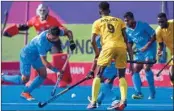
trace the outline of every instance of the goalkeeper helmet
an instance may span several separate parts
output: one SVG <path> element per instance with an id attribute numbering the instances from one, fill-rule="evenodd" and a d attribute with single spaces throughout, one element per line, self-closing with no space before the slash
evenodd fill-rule
<path id="1" fill-rule="evenodd" d="M 36 10 L 36 14 L 42 19 L 40 20 L 45 20 L 48 15 L 49 11 L 48 6 L 41 4 L 39 4 Z"/>

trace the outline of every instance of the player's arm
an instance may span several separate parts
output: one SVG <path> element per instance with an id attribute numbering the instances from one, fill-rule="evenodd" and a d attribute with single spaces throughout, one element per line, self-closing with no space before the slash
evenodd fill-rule
<path id="1" fill-rule="evenodd" d="M 47 56 L 40 56 L 42 62 L 44 66 L 48 68 L 54 72 L 56 72 L 56 74 L 59 70 L 50 64 L 47 60 Z"/>
<path id="2" fill-rule="evenodd" d="M 44 47 L 48 47 L 42 42 L 44 41 L 40 41 L 37 46 L 38 52 L 40 56 L 40 58 L 44 66 L 48 68 L 54 72 L 57 73 L 59 70 L 50 64 L 47 60 L 47 52 L 49 51 L 45 50 L 46 48 Z"/>
<path id="3" fill-rule="evenodd" d="M 98 59 L 94 58 L 91 69 L 92 72 L 94 72 L 97 66 L 97 60 Z M 100 54 L 101 49 L 102 48 L 98 48 Z"/>
<path id="4" fill-rule="evenodd" d="M 64 30 L 64 36 L 67 36 L 69 39 L 71 52 L 72 51 L 76 48 L 76 45 L 73 39 L 73 35 L 72 31 L 68 30 Z"/>
<path id="5" fill-rule="evenodd" d="M 91 40 L 91 44 L 94 50 L 95 54 L 95 55 L 91 69 L 87 76 L 90 77 L 94 77 L 94 72 L 96 68 L 97 64 L 97 59 L 99 55 L 99 50 L 97 46 L 96 38 L 99 34 L 99 29 L 97 25 L 97 22 L 94 22 L 92 26 L 92 33 Z"/>
<path id="6" fill-rule="evenodd" d="M 94 72 L 97 66 L 97 59 L 101 50 L 101 49 L 97 47 L 96 38 L 97 37 L 96 34 L 93 34 L 91 39 L 91 43 L 95 53 L 95 55 L 92 65 L 91 69 L 88 74 L 87 76 L 91 78 L 95 77 L 94 76 Z"/>
<path id="7" fill-rule="evenodd" d="M 94 50 L 95 54 L 95 59 L 97 59 L 99 55 L 99 50 L 97 46 L 96 39 L 96 38 L 98 34 L 93 33 L 91 39 L 91 44 Z"/>
<path id="8" fill-rule="evenodd" d="M 133 59 L 133 52 L 134 54 L 133 49 L 133 42 L 129 42 L 128 41 L 127 46 L 130 51 L 131 53 L 132 51 L 132 61 Z M 130 60 L 131 60 L 131 59 L 130 58 Z"/>
<path id="9" fill-rule="evenodd" d="M 98 59 L 94 58 L 91 69 L 90 70 L 87 75 L 88 77 L 93 78 L 94 76 L 94 72 L 97 66 L 97 60 Z"/>
<path id="10" fill-rule="evenodd" d="M 127 37 L 128 39 L 126 32 L 126 28 L 124 27 L 123 26 L 122 31 L 123 37 L 127 47 L 127 51 L 129 56 L 130 61 L 133 61 L 133 49 L 132 51 L 133 42 L 128 42 L 128 41 Z M 131 72 L 133 72 L 133 65 L 134 64 L 130 63 L 129 70 Z"/>
<path id="11" fill-rule="evenodd" d="M 71 30 L 66 30 L 68 29 L 64 30 L 64 35 L 67 36 L 70 41 L 73 41 L 73 34 Z"/>
<path id="12" fill-rule="evenodd" d="M 127 51 L 129 56 L 130 61 L 134 60 L 133 59 L 133 49 L 132 51 L 133 42 L 128 42 L 127 35 L 125 30 L 127 29 L 125 28 L 123 28 L 122 31 L 123 37 L 127 47 Z"/>
<path id="13" fill-rule="evenodd" d="M 159 45 L 158 51 L 157 52 L 158 56 L 161 56 L 163 52 L 164 45 L 161 33 L 161 30 L 159 26 L 156 30 L 156 39 Z"/>
<path id="14" fill-rule="evenodd" d="M 152 43 L 156 41 L 156 35 L 154 34 L 151 38 L 141 50 L 142 51 L 144 51 L 148 49 Z"/>
<path id="15" fill-rule="evenodd" d="M 144 51 L 148 49 L 152 43 L 156 41 L 156 36 L 155 31 L 151 28 L 153 27 L 148 26 L 150 25 L 146 23 L 144 24 L 145 26 L 145 31 L 149 36 L 150 34 L 151 38 L 141 50 L 142 51 Z"/>
<path id="16" fill-rule="evenodd" d="M 101 34 L 99 33 L 100 31 L 100 29 L 98 25 L 100 23 L 97 21 L 95 21 L 92 26 L 92 33 L 91 40 L 91 44 L 94 50 L 95 54 L 95 59 L 97 59 L 99 55 L 99 50 L 97 46 L 96 37 Z"/>
<path id="17" fill-rule="evenodd" d="M 121 27 L 122 34 L 124 39 L 124 41 L 126 44 L 127 50 L 129 57 L 129 58 L 132 62 L 133 58 L 133 52 L 132 47 L 129 47 L 128 44 L 128 39 L 130 41 L 128 36 L 127 35 L 126 30 L 126 26 L 124 22 L 120 19 Z M 131 66 L 129 67 L 132 67 L 132 63 Z"/>

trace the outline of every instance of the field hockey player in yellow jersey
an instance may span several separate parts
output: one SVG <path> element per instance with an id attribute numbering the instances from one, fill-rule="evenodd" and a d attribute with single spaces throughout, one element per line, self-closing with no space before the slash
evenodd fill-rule
<path id="1" fill-rule="evenodd" d="M 127 82 L 125 79 L 125 72 L 127 61 L 127 46 L 126 44 L 127 42 L 125 34 L 125 25 L 123 21 L 119 18 L 113 17 L 109 15 L 110 13 L 110 7 L 108 2 L 100 2 L 99 7 L 99 12 L 101 16 L 101 18 L 97 20 L 93 23 L 92 30 L 92 35 L 91 42 L 95 52 L 95 58 L 97 59 L 97 63 L 98 69 L 97 74 L 93 81 L 92 86 L 92 100 L 88 106 L 86 107 L 89 109 L 97 108 L 96 107 L 96 103 L 98 95 L 100 88 L 101 77 L 105 68 L 112 62 L 112 59 L 114 59 L 116 63 L 115 66 L 118 70 L 119 82 L 120 91 L 121 95 L 121 100 L 117 103 L 110 106 L 109 109 L 123 110 L 126 106 L 127 92 Z M 102 49 L 99 55 L 99 52 L 95 39 L 99 34 L 101 37 L 101 41 Z"/>
<path id="2" fill-rule="evenodd" d="M 171 82 L 174 87 L 174 32 L 173 34 L 174 30 L 174 20 L 168 20 L 166 14 L 164 13 L 159 13 L 158 16 L 158 23 L 159 25 L 156 30 L 156 38 L 159 44 L 158 55 L 159 56 L 161 56 L 163 52 L 163 46 L 166 45 L 166 46 L 170 51 L 171 55 L 173 59 L 170 64 L 169 73 Z M 170 98 L 173 99 L 173 96 Z"/>

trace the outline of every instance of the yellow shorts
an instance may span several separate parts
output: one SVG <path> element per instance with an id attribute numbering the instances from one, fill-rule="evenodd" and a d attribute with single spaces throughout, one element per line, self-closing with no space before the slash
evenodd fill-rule
<path id="1" fill-rule="evenodd" d="M 114 48 L 103 48 L 100 53 L 97 63 L 97 65 L 102 66 L 106 66 L 110 65 L 110 64 L 113 58 L 114 59 L 115 59 L 116 64 L 115 65 L 116 68 L 126 68 L 127 60 L 127 52 L 125 48 L 120 48 L 116 47 L 118 48 L 112 47 Z"/>

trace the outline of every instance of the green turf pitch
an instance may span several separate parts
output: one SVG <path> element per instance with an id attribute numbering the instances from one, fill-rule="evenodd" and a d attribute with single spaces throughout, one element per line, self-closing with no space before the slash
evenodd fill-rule
<path id="1" fill-rule="evenodd" d="M 93 57 L 94 57 L 94 53 L 91 46 L 89 41 L 91 34 L 91 24 L 72 24 L 70 25 L 66 25 L 68 29 L 72 30 L 74 35 L 74 38 L 77 44 L 77 48 L 73 55 L 71 56 L 70 61 L 92 61 Z M 2 37 L 1 41 L 2 43 L 1 50 L 2 48 L 2 61 L 19 61 L 19 54 L 22 47 L 24 47 L 24 35 L 18 35 L 12 38 Z M 31 28 L 29 31 L 29 42 L 36 34 L 34 28 Z M 61 39 L 64 45 L 64 47 L 67 40 L 69 40 L 65 37 L 62 37 Z M 49 53 L 48 54 L 48 60 L 51 61 L 51 57 Z M 150 25 L 155 29 L 158 26 L 156 25 Z M 64 50 L 66 53 L 67 47 L 67 45 Z M 169 51 L 168 52 L 169 54 Z"/>

